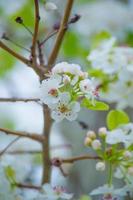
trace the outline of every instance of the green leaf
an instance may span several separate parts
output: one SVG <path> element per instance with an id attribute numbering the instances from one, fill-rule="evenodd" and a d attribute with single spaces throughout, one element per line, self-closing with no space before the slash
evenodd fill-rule
<path id="1" fill-rule="evenodd" d="M 127 124 L 129 122 L 129 118 L 128 116 L 124 111 L 120 110 L 113 110 L 109 112 L 107 116 L 107 125 L 110 130 L 112 130 L 123 124 Z"/>
<path id="2" fill-rule="evenodd" d="M 16 174 L 14 170 L 11 166 L 6 166 L 4 170 L 5 170 L 5 175 L 6 173 L 7 178 L 11 184 L 14 184 L 16 181 Z"/>
<path id="3" fill-rule="evenodd" d="M 85 107 L 90 110 L 100 110 L 98 111 L 102 110 L 100 111 L 104 110 L 108 110 L 109 108 L 109 107 L 106 103 L 94 100 L 94 101 L 93 105 L 92 102 L 86 98 L 84 99 L 83 99 L 81 104 L 84 108 Z"/>

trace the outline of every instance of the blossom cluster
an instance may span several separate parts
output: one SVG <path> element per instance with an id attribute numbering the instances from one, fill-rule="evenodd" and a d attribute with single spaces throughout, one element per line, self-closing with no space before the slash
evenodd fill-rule
<path id="1" fill-rule="evenodd" d="M 42 102 L 46 104 L 51 108 L 52 112 L 51 117 L 56 121 L 60 121 L 64 119 L 65 118 L 71 121 L 76 119 L 79 111 L 80 111 L 80 103 L 82 99 L 86 98 L 91 102 L 89 103 L 94 104 L 94 99 L 98 96 L 98 92 L 93 80 L 93 79 L 88 78 L 88 73 L 82 71 L 80 66 L 76 64 L 70 64 L 66 62 L 63 62 L 56 64 L 48 75 L 48 78 L 44 80 L 43 81 L 41 85 L 41 98 Z"/>
<path id="2" fill-rule="evenodd" d="M 61 186 L 62 187 L 58 186 L 53 187 L 49 184 L 44 184 L 42 187 L 41 191 L 37 192 L 34 196 L 35 196 L 34 199 L 33 198 L 31 199 L 29 198 L 28 200 L 41 200 L 45 199 L 50 200 L 60 200 L 58 199 L 67 200 L 72 199 L 73 195 L 74 194 L 68 193 L 67 193 L 65 189 Z"/>
<path id="3" fill-rule="evenodd" d="M 123 108 L 129 106 L 133 107 L 133 103 L 132 99 L 133 95 L 133 78 L 132 80 L 133 72 L 133 48 L 124 46 L 117 46 L 116 43 L 116 38 L 112 37 L 113 38 L 103 40 L 97 48 L 97 49 L 92 50 L 87 58 L 90 63 L 91 61 L 92 70 L 93 68 L 93 73 L 99 74 L 98 76 L 96 75 L 99 81 L 99 85 L 102 86 L 102 92 L 101 96 L 110 102 L 116 102 L 120 108 Z"/>
<path id="4" fill-rule="evenodd" d="M 126 196 L 128 191 L 132 196 L 133 194 L 133 142 L 133 123 L 127 123 L 129 124 L 122 125 L 115 129 L 110 131 L 107 130 L 106 127 L 102 127 L 98 130 L 98 134 L 97 134 L 93 131 L 88 131 L 85 140 L 85 145 L 88 147 L 93 149 L 99 158 L 99 160 L 96 164 L 96 170 L 99 171 L 105 171 L 105 169 L 110 170 L 107 184 L 92 191 L 90 195 L 97 195 L 102 194 L 106 196 L 107 195 L 111 195 L 116 197 L 119 196 Z M 123 179 L 124 183 L 125 181 L 125 185 L 123 188 L 115 189 L 114 188 L 112 179 L 114 178 Z"/>

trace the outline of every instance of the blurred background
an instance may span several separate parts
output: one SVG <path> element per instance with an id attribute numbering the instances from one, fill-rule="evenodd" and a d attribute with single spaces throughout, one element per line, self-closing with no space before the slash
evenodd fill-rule
<path id="1" fill-rule="evenodd" d="M 75 0 L 72 15 L 77 14 L 81 15 L 81 19 L 77 23 L 70 25 L 62 46 L 58 60 L 59 61 L 65 61 L 77 63 L 81 65 L 83 69 L 88 69 L 89 65 L 86 58 L 90 50 L 91 43 L 93 36 L 103 30 L 107 31 L 116 36 L 120 44 L 125 44 L 132 47 L 133 45 L 133 0 Z M 31 42 L 31 36 L 24 27 L 15 22 L 15 18 L 19 16 L 23 19 L 25 25 L 33 32 L 34 16 L 33 0 L 0 0 L 0 38 L 5 32 L 12 42 L 3 40 L 5 43 L 18 52 L 28 57 L 29 55 L 28 51 L 20 48 L 13 44 L 14 43 L 20 44 L 30 50 Z M 0 97 L 19 97 L 30 98 L 39 96 L 39 82 L 38 78 L 34 72 L 18 61 L 1 49 L 0 50 Z M 41 133 L 43 128 L 43 122 L 42 109 L 40 105 L 36 103 L 0 103 L 0 127 L 8 128 L 14 130 L 18 130 Z M 87 193 L 104 182 L 106 174 L 98 173 L 94 170 L 95 162 L 93 161 L 82 161 L 74 164 L 75 165 L 64 166 L 64 171 L 69 172 L 69 176 L 67 178 L 62 175 L 58 168 L 53 167 L 52 178 L 52 185 L 60 184 L 68 187 L 71 192 L 75 192 L 77 195 Z M 59 156 L 64 158 L 78 155 L 88 153 L 88 149 L 84 147 L 84 138 L 87 131 L 82 129 L 77 121 L 71 123 L 66 121 L 64 121 L 59 124 L 54 124 L 52 128 L 51 141 L 51 156 L 54 157 Z M 41 155 L 36 154 L 34 155 L 20 155 L 16 156 L 10 155 L 6 155 L 0 158 L 2 162 L 9 164 L 16 170 L 18 180 L 24 182 L 31 182 L 35 184 L 39 184 L 41 179 Z M 40 10 L 41 14 L 40 29 L 40 33 L 39 34 L 42 41 L 51 30 L 52 32 L 54 26 L 59 23 L 62 15 L 63 9 L 66 3 L 66 0 L 57 0 L 51 1 L 56 4 L 58 9 L 53 11 L 47 11 L 44 5 L 44 1 L 40 0 Z M 78 120 L 86 122 L 89 128 L 96 130 L 100 127 L 106 125 L 105 119 L 107 112 L 100 112 L 83 110 L 80 114 Z M 9 150 L 41 150 L 41 146 L 37 143 L 26 139 L 21 139 L 14 144 Z M 43 52 L 45 56 L 45 62 L 47 62 L 47 58 L 51 50 L 55 37 L 52 37 L 44 46 Z M 0 138 L 0 151 L 14 138 L 1 133 Z M 132 120 L 132 109 L 127 108 L 127 109 Z M 114 103 L 111 107 L 115 107 Z"/>

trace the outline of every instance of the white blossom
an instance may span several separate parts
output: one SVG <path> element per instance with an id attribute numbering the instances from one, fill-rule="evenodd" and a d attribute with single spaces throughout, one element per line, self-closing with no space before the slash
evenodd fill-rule
<path id="1" fill-rule="evenodd" d="M 61 81 L 61 77 L 57 76 L 57 78 L 51 78 L 44 80 L 41 84 L 41 88 L 40 86 L 41 92 L 41 98 L 42 102 L 43 102 L 49 105 L 49 104 L 56 103 L 58 102 L 59 98 L 59 90 L 58 90 L 60 86 Z"/>
<path id="2" fill-rule="evenodd" d="M 99 127 L 98 134 L 100 137 L 106 137 L 107 133 L 107 128 L 105 127 L 101 127 L 100 129 Z"/>
<path id="3" fill-rule="evenodd" d="M 60 186 L 54 187 L 53 187 L 49 184 L 44 184 L 42 188 L 42 192 L 40 192 L 34 200 L 44 200 L 42 199 L 51 200 L 58 200 L 59 198 L 67 200 L 72 199 L 73 195 L 74 194 L 70 194 L 65 191 L 63 187 L 58 187 Z"/>
<path id="4" fill-rule="evenodd" d="M 67 73 L 77 76 L 82 76 L 83 74 L 83 73 L 80 66 L 76 64 L 70 64 L 66 62 L 62 62 L 57 64 L 52 68 L 52 73 L 55 74 L 60 74 Z"/>
<path id="5" fill-rule="evenodd" d="M 75 120 L 77 118 L 77 114 L 80 110 L 80 104 L 78 102 L 72 101 L 71 100 L 70 94 L 67 92 L 63 93 L 61 93 L 59 97 L 59 102 L 58 100 L 57 104 L 53 104 L 49 105 L 52 110 L 52 114 L 51 115 L 54 120 L 58 122 L 64 119 L 65 118 L 71 121 Z"/>
<path id="6" fill-rule="evenodd" d="M 96 170 L 99 171 L 104 171 L 106 167 L 104 162 L 99 162 L 97 163 L 96 164 Z"/>
<path id="7" fill-rule="evenodd" d="M 90 137 L 86 137 L 84 141 L 84 145 L 87 146 L 89 146 L 90 147 L 92 143 L 92 139 Z"/>
<path id="8" fill-rule="evenodd" d="M 116 129 L 112 131 L 108 131 L 107 134 L 106 139 L 106 143 L 111 144 L 124 143 L 126 139 L 126 135 L 124 133 L 121 129 Z"/>
<path id="9" fill-rule="evenodd" d="M 127 160 L 133 158 L 133 156 L 131 152 L 127 150 L 123 153 L 124 160 L 125 159 Z"/>
<path id="10" fill-rule="evenodd" d="M 96 133 L 94 131 L 90 130 L 89 130 L 86 135 L 88 135 L 86 136 L 92 139 L 96 139 Z"/>
<path id="11" fill-rule="evenodd" d="M 93 149 L 96 150 L 102 149 L 101 148 L 101 144 L 100 140 L 96 139 L 94 140 L 93 140 L 91 144 Z"/>
<path id="12" fill-rule="evenodd" d="M 109 194 L 116 197 L 117 196 L 125 196 L 125 193 L 122 193 L 119 189 L 115 189 L 113 185 L 109 186 L 110 185 L 105 185 L 98 187 L 98 188 L 93 190 L 90 194 L 91 195 L 101 195 L 99 194 L 105 195 L 109 195 Z"/>
<path id="13" fill-rule="evenodd" d="M 79 86 L 81 91 L 85 96 L 87 98 L 92 100 L 92 101 L 98 96 L 98 92 L 95 86 L 93 81 L 89 79 L 87 79 L 80 81 L 80 82 Z"/>

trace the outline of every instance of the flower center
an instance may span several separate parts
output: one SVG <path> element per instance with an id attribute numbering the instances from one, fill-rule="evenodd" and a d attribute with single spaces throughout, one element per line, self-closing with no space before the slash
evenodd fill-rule
<path id="1" fill-rule="evenodd" d="M 57 89 L 52 89 L 47 93 L 50 94 L 52 96 L 57 97 L 58 96 L 58 92 Z"/>
<path id="2" fill-rule="evenodd" d="M 61 113 L 65 113 L 70 111 L 66 105 L 63 104 L 59 106 L 58 109 L 59 109 Z"/>

